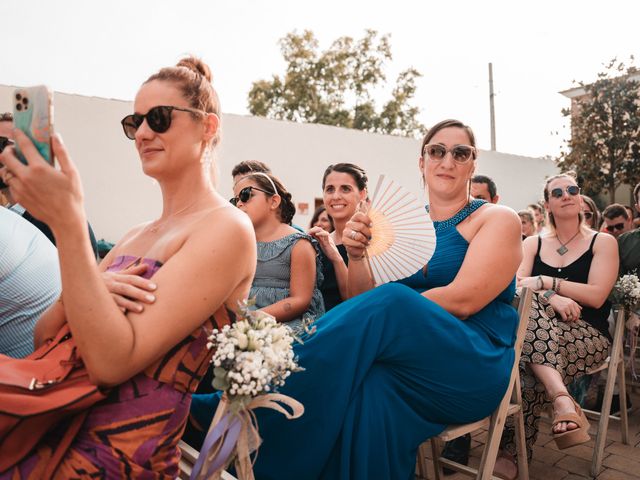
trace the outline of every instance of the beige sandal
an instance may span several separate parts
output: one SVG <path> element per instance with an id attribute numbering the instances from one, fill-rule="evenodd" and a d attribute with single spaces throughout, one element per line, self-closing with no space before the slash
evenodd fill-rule
<path id="1" fill-rule="evenodd" d="M 590 441 L 589 430 L 589 422 L 579 406 L 571 396 L 565 392 L 560 392 L 555 395 L 551 401 L 553 403 L 558 397 L 565 396 L 571 399 L 574 405 L 575 413 L 554 414 L 552 425 L 552 434 L 558 448 L 564 449 Z M 570 422 L 576 424 L 577 428 L 556 434 L 554 430 L 557 424 L 564 423 Z"/>

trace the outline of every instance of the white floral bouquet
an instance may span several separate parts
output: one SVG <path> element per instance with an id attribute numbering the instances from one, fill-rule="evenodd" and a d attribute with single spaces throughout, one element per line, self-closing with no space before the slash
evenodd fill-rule
<path id="1" fill-rule="evenodd" d="M 640 281 L 638 277 L 634 272 L 620 277 L 614 286 L 612 294 L 614 302 L 628 311 L 635 311 L 640 304 Z"/>
<path id="2" fill-rule="evenodd" d="M 274 317 L 261 311 L 251 310 L 253 301 L 245 301 L 239 304 L 240 315 L 235 323 L 213 331 L 209 339 L 208 347 L 216 350 L 211 360 L 214 367 L 213 387 L 223 392 L 221 400 L 193 471 L 192 478 L 218 479 L 228 465 L 234 461 L 237 476 L 241 480 L 253 480 L 253 475 L 251 454 L 257 450 L 261 441 L 258 432 L 255 415 L 253 409 L 260 407 L 270 408 L 281 412 L 289 419 L 299 417 L 304 411 L 303 405 L 293 399 L 275 392 L 293 372 L 302 370 L 297 364 L 293 349 L 294 338 L 286 325 L 277 322 Z M 287 405 L 292 413 L 282 407 L 280 403 Z"/>
<path id="3" fill-rule="evenodd" d="M 640 319 L 638 310 L 640 306 L 640 280 L 635 272 L 620 277 L 614 286 L 612 293 L 613 302 L 623 308 L 627 313 L 626 330 L 627 328 L 627 345 L 631 353 L 629 361 L 629 366 L 633 380 L 638 379 L 638 374 L 636 370 L 635 351 L 637 346 L 638 332 L 640 328 Z"/>

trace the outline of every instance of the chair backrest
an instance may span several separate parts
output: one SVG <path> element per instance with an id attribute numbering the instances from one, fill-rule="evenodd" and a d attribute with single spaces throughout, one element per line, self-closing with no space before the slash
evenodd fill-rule
<path id="1" fill-rule="evenodd" d="M 519 362 L 527 328 L 529 321 L 533 292 L 530 288 L 522 288 L 520 293 L 518 306 L 517 310 L 519 319 L 516 340 L 514 347 L 514 361 L 511 373 L 510 381 L 509 385 L 512 386 L 514 382 L 519 366 Z M 516 388 L 520 388 L 520 385 L 515 385 L 514 389 Z"/>

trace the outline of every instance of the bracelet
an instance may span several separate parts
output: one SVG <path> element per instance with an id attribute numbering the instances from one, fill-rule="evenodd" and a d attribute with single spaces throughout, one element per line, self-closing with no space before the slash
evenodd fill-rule
<path id="1" fill-rule="evenodd" d="M 367 256 L 363 255 L 359 257 L 353 257 L 349 255 L 348 256 L 349 262 L 359 262 L 365 259 L 365 258 Z"/>
<path id="2" fill-rule="evenodd" d="M 542 275 L 538 275 L 537 280 L 537 286 L 536 290 L 542 290 L 544 287 L 544 283 L 542 277 Z"/>
<path id="3" fill-rule="evenodd" d="M 552 277 L 552 285 L 551 290 L 554 290 L 552 291 L 557 292 L 557 277 Z"/>
<path id="4" fill-rule="evenodd" d="M 565 279 L 559 278 L 557 284 L 557 285 L 554 289 L 555 292 L 558 293 L 560 292 L 560 288 L 561 284 L 564 280 Z"/>

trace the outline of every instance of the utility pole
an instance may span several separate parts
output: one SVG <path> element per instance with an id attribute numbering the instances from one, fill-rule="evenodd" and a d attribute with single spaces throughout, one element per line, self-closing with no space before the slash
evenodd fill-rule
<path id="1" fill-rule="evenodd" d="M 494 151 L 496 150 L 496 143 L 495 120 L 494 95 L 493 82 L 492 63 L 489 63 L 489 77 L 490 99 L 490 120 L 491 142 L 491 150 Z"/>

